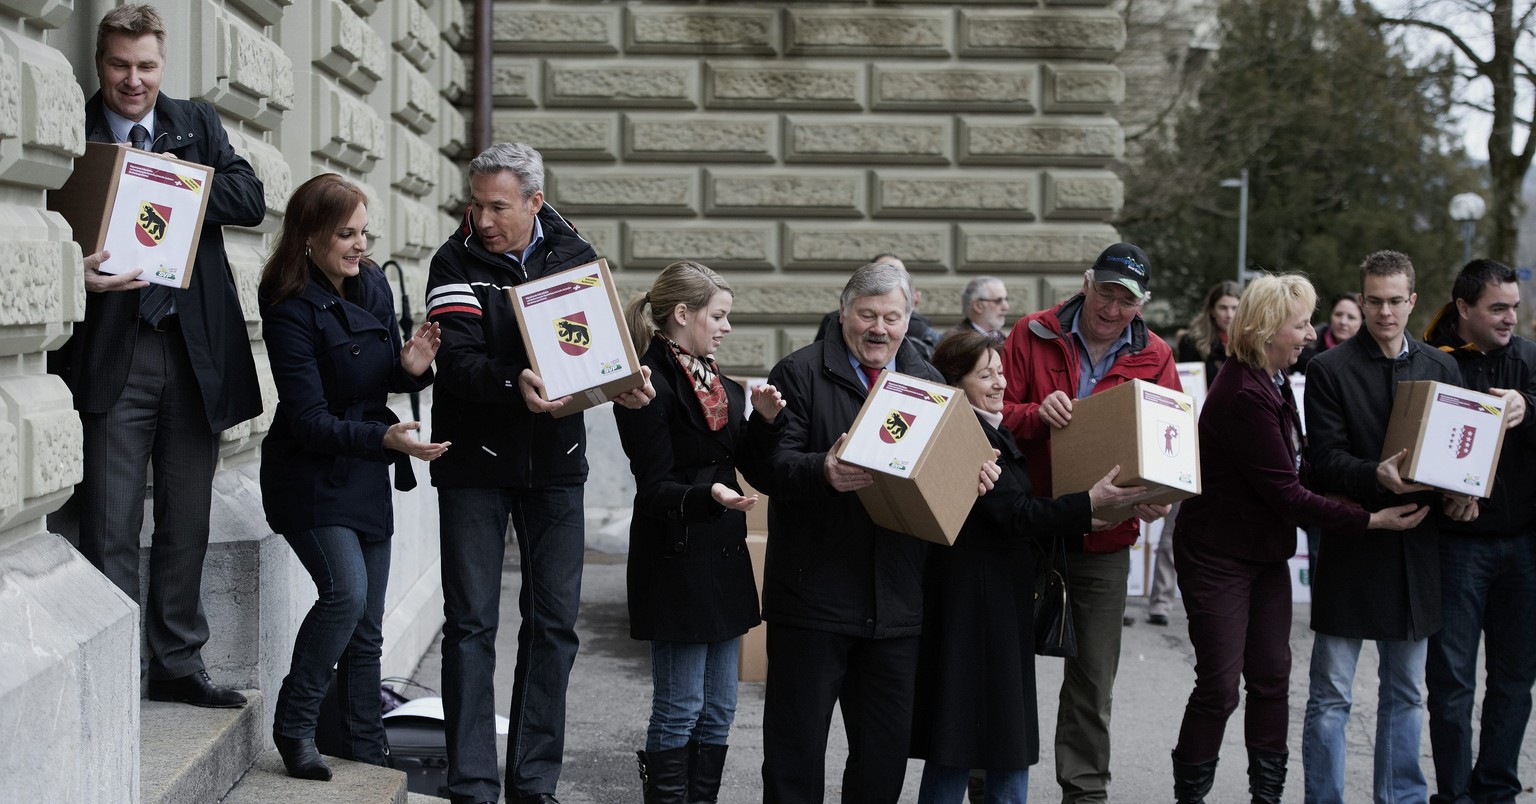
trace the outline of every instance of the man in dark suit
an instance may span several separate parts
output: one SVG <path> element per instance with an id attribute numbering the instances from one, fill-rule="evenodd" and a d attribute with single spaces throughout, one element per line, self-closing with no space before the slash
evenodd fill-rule
<path id="1" fill-rule="evenodd" d="M 99 23 L 96 56 L 100 90 L 86 102 L 86 138 L 93 142 L 121 142 L 213 167 L 215 172 L 189 287 L 177 290 L 144 282 L 131 254 L 96 253 L 84 258 L 87 312 L 60 357 L 83 424 L 84 478 L 78 488 L 80 551 L 127 595 L 138 600 L 140 548 L 147 466 L 154 467 L 154 527 L 147 598 L 143 601 L 150 699 L 216 707 L 243 707 L 246 698 L 209 680 L 200 653 L 209 633 L 200 600 L 202 566 L 208 543 L 213 476 L 217 465 L 219 432 L 261 413 L 261 401 L 247 331 L 222 239 L 222 225 L 255 226 L 265 218 L 264 189 L 248 163 L 234 152 L 214 110 L 207 105 L 172 99 L 158 93 L 165 61 L 164 20 L 152 6 L 132 5 L 111 9 Z M 115 273 L 97 270 L 109 262 Z"/>

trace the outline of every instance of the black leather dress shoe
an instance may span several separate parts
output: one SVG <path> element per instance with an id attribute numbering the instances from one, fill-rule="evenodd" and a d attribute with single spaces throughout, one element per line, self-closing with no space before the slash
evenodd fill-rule
<path id="1" fill-rule="evenodd" d="M 560 804 L 553 794 L 545 793 L 522 795 L 517 800 L 517 804 Z"/>
<path id="2" fill-rule="evenodd" d="M 323 781 L 331 780 L 332 772 L 316 748 L 314 738 L 291 738 L 274 735 L 274 742 L 289 775 L 295 778 Z"/>
<path id="3" fill-rule="evenodd" d="M 206 671 L 199 671 L 190 675 L 167 681 L 151 680 L 148 685 L 148 698 L 153 701 L 189 703 L 196 706 L 212 708 L 237 708 L 245 706 L 247 700 L 242 694 L 231 689 L 214 684 L 211 680 Z"/>
<path id="4" fill-rule="evenodd" d="M 1153 614 L 1149 614 L 1147 620 L 1150 624 L 1162 626 L 1167 626 L 1169 623 L 1169 617 L 1165 614 L 1155 613 Z"/>

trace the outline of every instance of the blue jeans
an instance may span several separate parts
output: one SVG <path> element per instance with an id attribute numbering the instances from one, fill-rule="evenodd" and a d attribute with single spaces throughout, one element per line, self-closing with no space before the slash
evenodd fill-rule
<path id="1" fill-rule="evenodd" d="M 651 642 L 653 678 L 653 703 L 646 743 L 646 752 L 657 752 L 686 746 L 690 742 L 711 745 L 726 745 L 736 709 L 738 665 L 740 638 L 711 643 Z"/>
<path id="2" fill-rule="evenodd" d="M 444 597 L 443 688 L 449 761 L 449 791 L 453 802 L 495 801 L 500 793 L 495 740 L 495 643 L 498 626 L 502 569 L 509 520 L 515 530 L 520 558 L 518 653 L 514 672 L 505 781 L 508 801 L 531 794 L 555 794 L 563 759 L 567 684 L 579 645 L 576 630 L 584 552 L 583 490 L 581 484 L 527 489 L 438 488 Z"/>
<path id="3" fill-rule="evenodd" d="M 1444 628 L 1430 639 L 1426 674 L 1430 720 L 1430 737 L 1437 780 L 1436 804 L 1451 804 L 1455 802 L 1512 800 L 1523 790 L 1518 775 L 1518 761 L 1525 730 L 1532 708 L 1532 686 L 1536 681 L 1536 640 L 1531 639 L 1531 625 L 1536 617 L 1536 539 L 1529 534 L 1511 538 L 1463 538 L 1443 536 L 1440 542 Z M 1479 641 L 1485 633 L 1487 686 L 1482 712 L 1478 755 L 1474 766 L 1472 755 L 1472 726 Z"/>
<path id="4" fill-rule="evenodd" d="M 391 540 L 364 541 L 354 529 L 332 526 L 283 535 L 317 586 L 318 597 L 297 633 L 289 673 L 281 684 L 274 716 L 274 735 L 293 738 L 314 738 L 321 704 L 334 677 L 335 693 L 342 710 L 343 738 L 354 760 L 382 766 L 386 757 L 386 739 L 381 719 L 380 664 L 383 640 L 381 628 L 390 563 Z"/>
<path id="5" fill-rule="evenodd" d="M 967 799 L 969 769 L 926 761 L 916 804 L 963 804 Z M 1026 804 L 1028 796 L 1029 769 L 987 769 L 985 780 L 985 804 Z"/>
<path id="6" fill-rule="evenodd" d="M 1374 757 L 1373 800 L 1379 804 L 1408 804 L 1427 801 L 1427 784 L 1420 764 L 1419 753 L 1424 707 L 1421 693 L 1428 639 L 1416 641 L 1376 640 L 1379 656 L 1379 689 Z M 1345 775 L 1345 731 L 1352 704 L 1352 684 L 1363 640 L 1315 633 L 1310 669 L 1310 685 L 1303 730 L 1303 749 L 1305 800 L 1308 804 L 1342 804 Z"/>

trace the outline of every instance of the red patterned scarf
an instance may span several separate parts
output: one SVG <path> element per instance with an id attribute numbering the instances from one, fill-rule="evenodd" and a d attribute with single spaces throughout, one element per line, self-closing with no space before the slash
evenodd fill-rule
<path id="1" fill-rule="evenodd" d="M 715 362 L 712 357 L 698 357 L 687 352 L 681 345 L 670 339 L 658 334 L 667 345 L 678 363 L 690 380 L 695 394 L 699 400 L 705 421 L 711 431 L 718 431 L 724 428 L 728 420 L 728 398 Z"/>

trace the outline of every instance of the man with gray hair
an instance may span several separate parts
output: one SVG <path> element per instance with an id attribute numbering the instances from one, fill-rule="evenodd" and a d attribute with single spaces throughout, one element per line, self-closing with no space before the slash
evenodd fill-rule
<path id="1" fill-rule="evenodd" d="M 869 391 L 884 368 L 936 382 L 944 381 L 905 338 L 912 306 L 911 280 L 904 269 L 878 261 L 858 268 L 841 293 L 841 325 L 820 340 L 787 356 L 771 371 L 769 382 L 781 390 L 787 406 L 769 427 L 779 432 L 773 452 L 743 469 L 749 482 L 769 495 L 769 545 L 764 576 L 763 615 L 768 624 L 768 666 L 763 769 L 765 803 L 822 801 L 827 731 L 834 706 L 840 704 L 851 744 L 842 783 L 844 801 L 895 802 L 900 796 L 908 751 L 922 606 L 922 579 L 927 543 L 875 525 L 854 492 L 874 482 L 867 470 L 840 462 L 836 456 Z M 984 489 L 996 478 L 997 466 L 989 461 L 980 470 Z"/>
<path id="2" fill-rule="evenodd" d="M 984 333 L 1002 333 L 1010 305 L 1005 286 L 1000 279 L 990 276 L 981 276 L 971 279 L 961 291 L 961 308 L 964 319 L 944 335 L 971 329 Z"/>
<path id="3" fill-rule="evenodd" d="M 513 683 L 505 783 L 508 804 L 550 804 L 562 768 L 567 684 L 578 646 L 576 625 L 584 550 L 585 431 L 582 414 L 552 418 L 566 399 L 547 401 L 537 395 L 543 384 L 532 370 L 507 289 L 597 259 L 593 248 L 545 200 L 542 156 L 527 144 L 503 143 L 490 147 L 469 163 L 470 202 L 463 224 L 432 257 L 427 286 L 428 317 L 443 329 L 433 410 L 432 440 L 462 444 L 453 457 L 433 462 L 431 476 L 438 490 L 445 619 L 442 670 L 451 801 L 497 802 L 500 792 L 495 741 L 494 665 L 505 540 L 509 519 L 515 528 L 521 568 L 519 647 Z M 655 393 L 649 383 L 614 400 L 629 407 L 643 407 Z"/>

